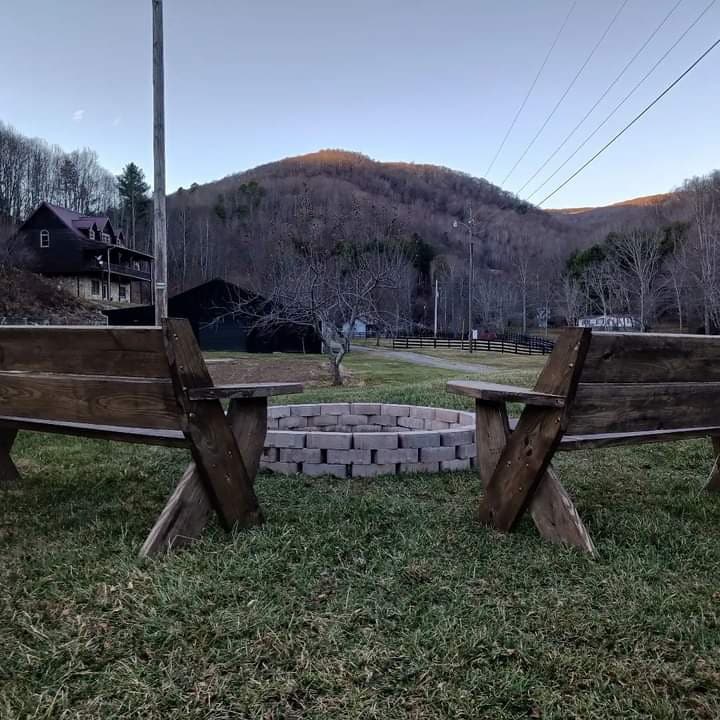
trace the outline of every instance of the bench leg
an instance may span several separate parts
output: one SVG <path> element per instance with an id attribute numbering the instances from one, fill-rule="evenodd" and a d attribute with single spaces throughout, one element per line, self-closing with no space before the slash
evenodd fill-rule
<path id="1" fill-rule="evenodd" d="M 144 543 L 140 552 L 141 557 L 151 556 L 189 543 L 198 538 L 209 520 L 212 510 L 212 505 L 195 462 L 191 462 Z M 267 425 L 267 402 L 265 397 L 246 400 L 232 400 L 229 410 L 227 420 L 232 430 L 248 473 L 254 482 L 263 449 Z"/>
<path id="2" fill-rule="evenodd" d="M 708 492 L 720 493 L 720 436 L 715 436 L 711 437 L 715 458 L 714 464 L 707 482 L 704 489 Z"/>
<path id="3" fill-rule="evenodd" d="M 596 557 L 597 553 L 591 538 L 572 501 L 559 479 L 554 469 L 549 465 L 539 483 L 530 501 L 529 508 L 533 521 L 542 537 L 552 542 L 567 544 L 578 548 Z M 505 404 L 476 401 L 476 433 L 477 463 L 482 485 L 486 489 L 496 469 L 509 435 L 509 427 Z M 480 510 L 481 519 L 492 525 L 483 499 Z"/>
<path id="4" fill-rule="evenodd" d="M 0 487 L 9 487 L 20 481 L 20 475 L 11 457 L 10 453 L 17 434 L 17 430 L 0 430 Z"/>
<path id="5" fill-rule="evenodd" d="M 501 455 L 505 447 L 509 433 L 508 417 L 505 403 L 496 403 L 477 400 L 475 404 L 476 408 L 476 459 L 478 470 L 483 488 L 487 487 L 494 473 Z"/>
<path id="6" fill-rule="evenodd" d="M 573 546 L 597 558 L 597 553 L 589 533 L 581 519 L 570 497 L 560 481 L 555 469 L 550 465 L 546 470 L 545 474 L 534 494 L 529 508 L 533 521 L 542 537 L 549 541 Z"/>

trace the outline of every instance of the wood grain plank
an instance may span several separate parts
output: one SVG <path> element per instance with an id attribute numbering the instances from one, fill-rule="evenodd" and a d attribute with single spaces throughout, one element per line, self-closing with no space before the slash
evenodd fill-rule
<path id="1" fill-rule="evenodd" d="M 193 461 L 188 467 L 140 550 L 140 557 L 150 557 L 188 544 L 200 536 L 209 519 L 212 509 L 212 503 L 196 465 Z M 233 401 L 228 412 L 227 421 L 235 436 L 241 456 L 254 484 L 263 449 L 267 425 L 267 403 L 264 398 L 245 401 Z"/>
<path id="2" fill-rule="evenodd" d="M 530 501 L 529 510 L 534 523 L 542 537 L 552 542 L 571 545 L 596 557 L 597 555 L 593 542 L 572 501 L 552 467 L 548 466 L 546 471 Z M 476 430 L 477 464 L 481 479 L 484 486 L 490 481 L 504 449 L 510 432 L 505 404 L 476 401 Z"/>
<path id="3" fill-rule="evenodd" d="M 7 429 L 58 434 L 129 443 L 186 448 L 188 443 L 183 432 L 179 430 L 127 427 L 88 424 L 6 416 L 0 416 L 0 428 Z"/>
<path id="4" fill-rule="evenodd" d="M 720 435 L 714 435 L 711 439 L 715 458 L 714 463 L 705 487 L 705 491 L 713 493 L 720 493 Z"/>
<path id="5" fill-rule="evenodd" d="M 699 380 L 720 382 L 720 336 L 619 333 L 593 333 L 582 376 L 582 383 L 661 383 L 690 382 Z"/>
<path id="6" fill-rule="evenodd" d="M 588 530 L 579 515 L 572 500 L 560 481 L 559 477 L 552 466 L 548 465 L 543 477 L 536 490 L 529 505 L 529 510 L 534 523 L 542 537 L 552 542 L 573 546 L 597 559 L 598 554 Z"/>
<path id="7" fill-rule="evenodd" d="M 0 371 L 20 371 L 132 377 L 170 377 L 160 328 L 48 327 L 0 327 Z"/>
<path id="8" fill-rule="evenodd" d="M 263 517 L 248 473 L 232 432 L 226 421 L 220 401 L 214 400 L 192 401 L 187 395 L 187 391 L 194 388 L 212 386 L 212 380 L 189 324 L 186 320 L 168 318 L 164 323 L 164 334 L 168 359 L 178 401 L 183 405 L 187 418 L 186 434 L 190 443 L 193 458 L 201 473 L 201 477 L 222 525 L 229 530 L 236 525 L 246 527 L 262 523 Z"/>
<path id="9" fill-rule="evenodd" d="M 509 402 L 521 402 L 529 405 L 553 407 L 563 407 L 565 403 L 565 397 L 512 386 L 478 381 L 450 381 L 445 385 L 448 392 L 472 397 L 477 400 Z"/>
<path id="10" fill-rule="evenodd" d="M 475 405 L 476 409 L 476 458 L 477 466 L 483 488 L 487 487 L 497 466 L 499 460 L 506 445 L 509 432 L 509 426 L 507 412 L 505 403 L 491 402 L 477 400 Z"/>
<path id="11" fill-rule="evenodd" d="M 720 426 L 720 382 L 690 382 L 634 384 L 616 383 L 588 383 L 580 382 L 575 399 L 569 412 L 567 435 L 586 435 L 597 433 L 637 432 L 699 427 Z"/>
<path id="12" fill-rule="evenodd" d="M 482 502 L 480 516 L 482 520 L 500 530 L 507 531 L 512 529 L 528 505 L 551 460 L 564 429 L 565 412 L 562 408 L 543 408 L 526 406 L 514 431 L 510 436 L 493 475 L 486 488 L 486 492 Z M 535 389 L 540 392 L 565 396 L 571 404 L 590 338 L 590 331 L 582 328 L 569 328 L 562 332 L 546 365 L 538 379 Z"/>
<path id="13" fill-rule="evenodd" d="M 563 451 L 571 451 L 587 449 L 595 449 L 640 444 L 646 444 L 677 441 L 694 438 L 709 437 L 720 432 L 720 425 L 711 427 L 687 428 L 669 430 L 623 433 L 599 433 L 588 435 L 563 435 L 558 450 Z"/>
<path id="14" fill-rule="evenodd" d="M 182 429 L 182 416 L 170 380 L 130 378 L 110 378 L 98 376 L 79 376 L 8 372 L 0 372 L 0 405 L 4 415 L 49 420 L 105 425 L 171 429 Z"/>
<path id="15" fill-rule="evenodd" d="M 267 432 L 267 420 L 268 414 L 267 397 L 259 397 L 251 399 L 241 400 L 235 399 L 231 401 L 227 416 L 229 425 L 236 441 L 247 472 L 253 485 L 257 475 Z"/>
<path id="16" fill-rule="evenodd" d="M 199 400 L 245 398 L 266 398 L 270 396 L 303 393 L 303 387 L 302 383 L 258 383 L 242 385 L 218 385 L 205 388 L 193 388 L 188 391 L 188 395 L 191 400 Z"/>
<path id="17" fill-rule="evenodd" d="M 0 431 L 0 488 L 8 488 L 18 483 L 20 479 L 20 475 L 10 455 L 11 450 L 16 439 L 17 431 L 13 429 L 4 429 Z"/>

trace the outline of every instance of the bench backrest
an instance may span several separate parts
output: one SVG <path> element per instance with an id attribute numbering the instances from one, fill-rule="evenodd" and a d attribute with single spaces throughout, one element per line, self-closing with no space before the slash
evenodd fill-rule
<path id="1" fill-rule="evenodd" d="M 575 396 L 570 406 L 566 435 L 589 435 L 595 433 L 621 433 L 679 429 L 720 427 L 720 337 L 706 336 L 593 332 L 582 368 Z"/>
<path id="2" fill-rule="evenodd" d="M 76 327 L 0 327 L 0 416 L 111 426 L 180 430 L 183 415 L 174 390 L 162 328 Z"/>

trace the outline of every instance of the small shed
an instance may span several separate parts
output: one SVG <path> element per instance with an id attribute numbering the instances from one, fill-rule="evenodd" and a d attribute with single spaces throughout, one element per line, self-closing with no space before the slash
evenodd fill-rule
<path id="1" fill-rule="evenodd" d="M 321 339 L 311 330 L 304 331 L 292 325 L 284 325 L 268 330 L 260 330 L 253 327 L 253 319 L 233 311 L 241 303 L 250 302 L 254 295 L 238 286 L 221 279 L 214 279 L 169 298 L 168 303 L 168 316 L 185 318 L 190 322 L 201 349 L 207 351 L 256 352 L 266 353 L 279 352 L 321 353 Z M 153 325 L 155 313 L 154 304 L 105 311 L 110 325 Z M 266 301 L 256 298 L 252 302 L 259 312 L 267 305 Z"/>

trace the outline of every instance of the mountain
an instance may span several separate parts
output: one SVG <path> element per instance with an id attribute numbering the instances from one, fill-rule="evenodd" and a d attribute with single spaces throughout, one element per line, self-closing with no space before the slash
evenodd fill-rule
<path id="1" fill-rule="evenodd" d="M 664 204 L 675 196 L 670 193 L 665 193 L 638 197 L 604 206 L 589 207 L 569 208 L 548 209 L 547 212 L 558 215 L 574 215 L 588 213 L 594 211 L 608 210 L 618 208 L 639 207 L 646 208 Z"/>
<path id="2" fill-rule="evenodd" d="M 395 235 L 419 243 L 427 256 L 442 257 L 446 263 L 464 263 L 467 255 L 468 232 L 463 223 L 472 215 L 477 267 L 503 265 L 512 254 L 537 248 L 551 254 L 567 255 L 580 241 L 577 231 L 563 216 L 538 209 L 485 180 L 440 166 L 395 162 L 379 162 L 361 154 L 337 150 L 324 150 L 314 153 L 284 159 L 209 183 L 177 191 L 168 200 L 171 277 L 196 281 L 196 268 L 204 278 L 219 274 L 242 284 L 243 276 L 263 252 L 263 247 L 280 239 L 297 239 L 308 234 L 329 241 L 366 241 Z"/>
<path id="3" fill-rule="evenodd" d="M 577 244 L 581 247 L 600 242 L 611 232 L 631 227 L 652 229 L 689 217 L 689 210 L 681 193 L 664 193 L 633 198 L 605 206 L 549 209 L 548 213 L 560 220 L 577 236 Z"/>

